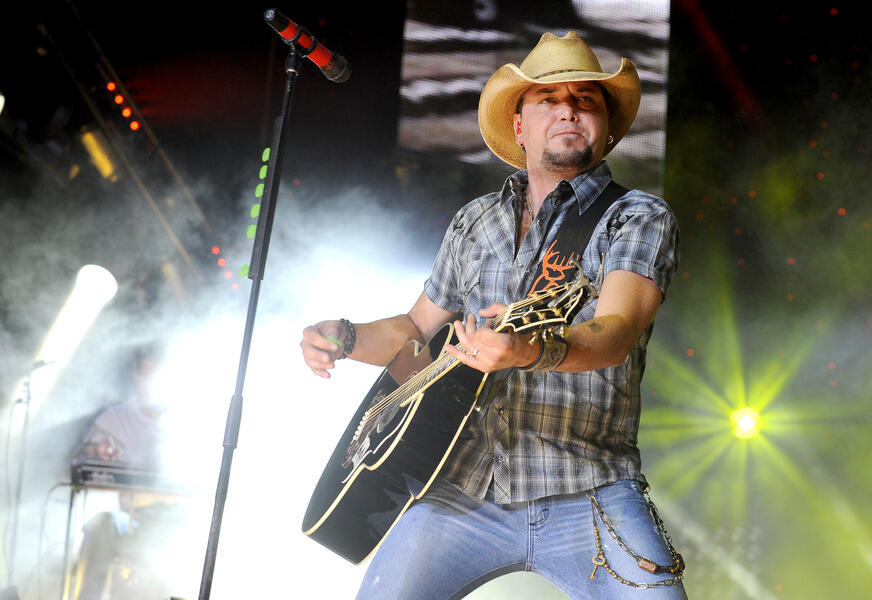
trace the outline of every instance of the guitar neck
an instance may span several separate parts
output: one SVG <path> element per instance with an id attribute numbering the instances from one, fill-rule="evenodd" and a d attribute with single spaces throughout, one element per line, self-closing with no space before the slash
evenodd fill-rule
<path id="1" fill-rule="evenodd" d="M 524 299 L 507 306 L 494 317 L 492 326 L 495 331 L 502 331 L 511 328 L 515 331 L 531 330 L 553 322 L 565 323 L 565 315 L 556 306 L 560 306 L 572 295 L 581 288 L 565 284 L 558 288 L 545 292 L 533 294 Z M 443 352 L 423 369 L 405 381 L 376 407 L 379 412 L 384 408 L 396 402 L 403 402 L 424 390 L 434 381 L 459 364 L 457 359 Z M 466 349 L 458 342 L 456 346 L 462 353 Z M 515 323 L 520 317 L 521 323 Z M 550 298 L 551 302 L 545 302 Z"/>

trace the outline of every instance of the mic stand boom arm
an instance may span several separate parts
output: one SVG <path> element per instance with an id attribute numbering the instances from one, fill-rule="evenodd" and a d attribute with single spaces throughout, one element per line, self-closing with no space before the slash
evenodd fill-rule
<path id="1" fill-rule="evenodd" d="M 261 281 L 263 276 L 275 211 L 289 115 L 296 80 L 299 75 L 301 56 L 294 44 L 289 44 L 289 53 L 285 64 L 286 82 L 281 113 L 275 122 L 264 195 L 258 220 L 248 278 L 252 279 L 252 284 L 235 389 L 228 412 L 223 443 L 223 457 L 215 497 L 215 501 L 198 600 L 207 600 L 210 596 L 222 519 L 229 483 L 229 478 L 233 454 L 237 444 L 240 426 L 243 400 L 242 393 Z"/>

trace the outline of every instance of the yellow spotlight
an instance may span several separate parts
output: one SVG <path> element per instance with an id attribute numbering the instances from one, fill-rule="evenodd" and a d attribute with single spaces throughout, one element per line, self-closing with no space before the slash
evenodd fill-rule
<path id="1" fill-rule="evenodd" d="M 115 182 L 118 178 L 115 165 L 102 135 L 99 131 L 90 131 L 86 128 L 83 128 L 80 138 L 83 145 L 90 156 L 93 164 L 98 170 L 103 178 Z"/>
<path id="2" fill-rule="evenodd" d="M 731 420 L 735 425 L 734 434 L 741 439 L 748 439 L 758 434 L 760 430 L 760 417 L 757 411 L 749 407 L 743 407 L 733 412 L 731 416 Z"/>

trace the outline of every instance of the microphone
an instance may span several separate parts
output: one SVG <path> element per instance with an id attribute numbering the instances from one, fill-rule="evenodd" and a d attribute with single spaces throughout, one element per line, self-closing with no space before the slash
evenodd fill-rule
<path id="1" fill-rule="evenodd" d="M 310 59 L 313 63 L 319 67 L 326 77 L 332 81 L 339 83 L 345 82 L 350 76 L 351 72 L 350 66 L 344 57 L 329 50 L 314 38 L 310 32 L 283 15 L 274 8 L 265 10 L 264 17 L 266 21 L 283 39 L 287 44 L 295 44 L 302 54 Z"/>

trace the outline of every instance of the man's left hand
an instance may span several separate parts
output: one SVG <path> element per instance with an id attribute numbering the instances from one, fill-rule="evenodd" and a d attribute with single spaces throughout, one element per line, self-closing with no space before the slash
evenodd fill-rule
<path id="1" fill-rule="evenodd" d="M 488 373 L 508 368 L 528 366 L 536 360 L 539 354 L 539 342 L 529 345 L 529 335 L 519 335 L 512 333 L 496 332 L 493 328 L 493 318 L 505 308 L 504 304 L 494 303 L 478 313 L 487 320 L 480 328 L 474 315 L 468 315 L 465 321 L 458 320 L 454 322 L 455 333 L 462 351 L 455 345 L 445 345 L 446 352 L 464 364 L 480 371 Z"/>

